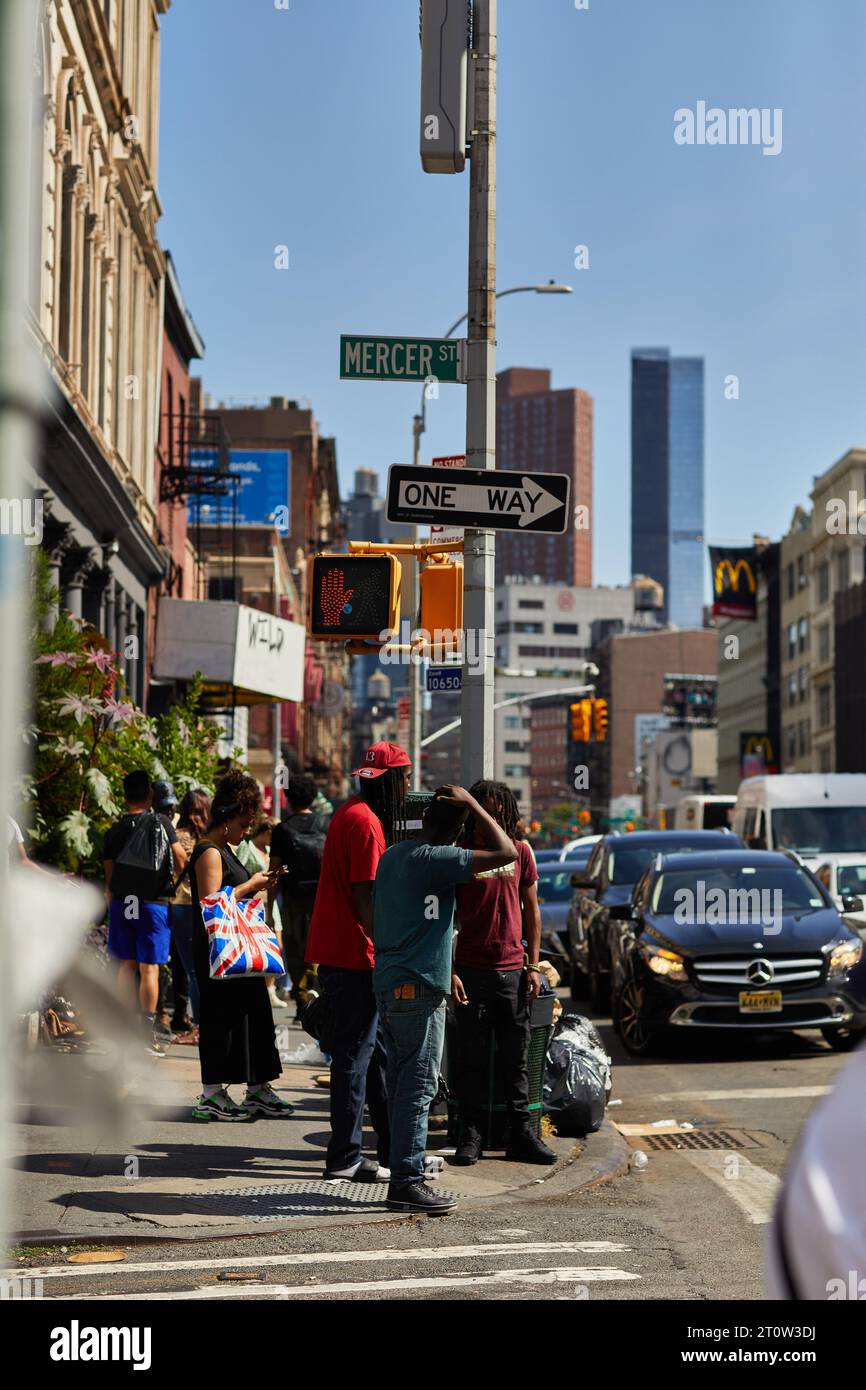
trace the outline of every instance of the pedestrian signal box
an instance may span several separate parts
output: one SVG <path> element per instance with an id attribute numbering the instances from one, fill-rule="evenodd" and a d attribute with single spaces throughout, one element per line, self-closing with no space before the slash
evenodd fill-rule
<path id="1" fill-rule="evenodd" d="M 398 560 L 391 555 L 337 554 L 320 554 L 313 557 L 309 589 L 307 630 L 310 636 L 321 639 L 363 639 L 379 641 L 383 632 L 397 630 L 399 623 L 401 569 Z"/>
<path id="2" fill-rule="evenodd" d="M 593 719 L 593 730 L 594 738 L 598 741 L 605 741 L 608 724 L 608 707 L 606 699 L 594 699 L 592 703 Z"/>
<path id="3" fill-rule="evenodd" d="M 427 636 L 427 640 L 440 652 L 450 652 L 459 650 L 463 624 L 463 564 L 453 563 L 430 563 L 420 570 L 420 627 Z"/>
<path id="4" fill-rule="evenodd" d="M 592 727 L 592 702 L 588 699 L 570 704 L 570 719 L 571 739 L 575 742 L 587 742 L 591 739 Z"/>

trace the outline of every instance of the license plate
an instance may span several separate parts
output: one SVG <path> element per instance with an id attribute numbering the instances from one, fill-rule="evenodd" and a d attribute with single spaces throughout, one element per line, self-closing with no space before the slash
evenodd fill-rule
<path id="1" fill-rule="evenodd" d="M 778 990 L 739 992 L 739 1011 L 746 1013 L 773 1013 L 782 1011 L 782 992 Z"/>

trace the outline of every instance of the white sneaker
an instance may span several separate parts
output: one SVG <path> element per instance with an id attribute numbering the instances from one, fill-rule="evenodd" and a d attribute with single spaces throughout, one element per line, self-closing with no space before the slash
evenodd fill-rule
<path id="1" fill-rule="evenodd" d="M 272 1008 L 277 1009 L 286 1009 L 288 1006 L 284 1000 L 280 998 L 276 991 L 272 989 L 268 991 Z"/>

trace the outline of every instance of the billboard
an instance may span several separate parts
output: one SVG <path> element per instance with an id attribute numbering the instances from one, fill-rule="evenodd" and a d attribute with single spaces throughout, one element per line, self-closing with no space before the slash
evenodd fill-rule
<path id="1" fill-rule="evenodd" d="M 290 531 L 291 469 L 291 452 L 286 450 L 248 449 L 232 448 L 229 452 L 229 474 L 240 479 L 238 485 L 230 485 L 224 495 L 189 496 L 189 519 L 193 522 L 200 520 L 202 524 L 231 524 L 234 514 L 238 524 L 276 525 L 279 530 L 286 533 Z M 216 465 L 214 451 L 191 449 L 190 454 L 190 467 L 212 468 Z"/>
<path id="2" fill-rule="evenodd" d="M 713 615 L 734 619 L 757 620 L 757 587 L 758 555 L 753 547 L 730 548 L 710 547 L 709 553 L 713 580 Z"/>

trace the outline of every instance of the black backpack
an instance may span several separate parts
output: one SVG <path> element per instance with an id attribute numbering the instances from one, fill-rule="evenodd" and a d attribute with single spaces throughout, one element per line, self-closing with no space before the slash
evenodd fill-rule
<path id="1" fill-rule="evenodd" d="M 326 817 L 314 813 L 306 816 L 295 816 L 291 825 L 284 821 L 281 827 L 282 835 L 287 843 L 287 854 L 284 865 L 291 871 L 287 881 L 288 890 L 299 893 L 303 898 L 312 899 L 315 895 L 320 876 L 328 825 Z"/>
<path id="2" fill-rule="evenodd" d="M 131 831 L 122 849 L 115 858 L 111 884 L 113 898 L 137 897 L 141 902 L 152 902 L 171 896 L 172 882 L 172 868 L 171 847 L 165 825 L 153 810 L 124 817 L 131 825 Z"/>

